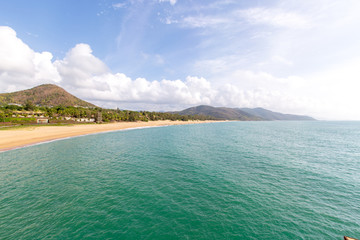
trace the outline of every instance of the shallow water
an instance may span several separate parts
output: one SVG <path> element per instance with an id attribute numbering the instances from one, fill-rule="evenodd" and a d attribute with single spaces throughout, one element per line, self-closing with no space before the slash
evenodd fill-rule
<path id="1" fill-rule="evenodd" d="M 141 129 L 93 135 L 63 140 L 0 153 L 0 239 L 245 239 L 341 239 L 344 234 L 360 238 L 360 122 L 228 122 Z"/>

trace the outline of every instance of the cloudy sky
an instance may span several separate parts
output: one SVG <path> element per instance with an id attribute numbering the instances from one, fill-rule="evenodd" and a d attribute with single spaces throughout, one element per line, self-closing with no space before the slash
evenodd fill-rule
<path id="1" fill-rule="evenodd" d="M 81 98 L 103 107 L 139 110 L 178 110 L 188 107 L 202 104 L 233 107 L 261 107 L 286 113 L 304 114 L 327 120 L 360 120 L 360 1 L 356 0 L 137 0 L 74 0 L 13 0 L 2 2 L 0 10 L 0 93 L 26 89 L 45 83 L 54 83 Z"/>

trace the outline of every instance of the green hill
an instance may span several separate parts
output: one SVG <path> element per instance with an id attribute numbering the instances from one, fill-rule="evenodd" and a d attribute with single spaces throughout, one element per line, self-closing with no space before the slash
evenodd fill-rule
<path id="1" fill-rule="evenodd" d="M 262 118 L 255 116 L 243 111 L 239 110 L 240 109 L 221 107 L 215 107 L 203 105 L 199 106 L 193 107 L 177 112 L 173 112 L 182 115 L 200 115 L 209 116 L 219 120 L 239 120 L 246 121 L 263 120 Z"/>
<path id="2" fill-rule="evenodd" d="M 285 114 L 274 112 L 261 108 L 253 108 L 255 109 L 247 108 L 236 108 L 216 107 L 201 105 L 202 106 L 193 107 L 177 112 L 172 112 L 181 115 L 200 115 L 209 116 L 219 120 L 238 120 L 245 121 L 264 120 L 268 121 L 275 120 L 316 120 L 310 117 L 299 115 Z"/>
<path id="3" fill-rule="evenodd" d="M 29 102 L 30 102 L 36 105 L 43 106 L 56 106 L 60 105 L 65 106 L 71 106 L 92 107 L 96 107 L 96 106 L 88 102 L 82 100 L 74 96 L 66 91 L 62 88 L 56 85 L 52 84 L 45 84 L 27 90 L 19 91 L 11 93 L 6 93 L 0 94 L 0 105 L 11 104 L 19 104 L 24 105 Z"/>

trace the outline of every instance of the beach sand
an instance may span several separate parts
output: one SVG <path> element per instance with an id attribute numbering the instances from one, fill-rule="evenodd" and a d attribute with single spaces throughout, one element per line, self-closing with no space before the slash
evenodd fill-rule
<path id="1" fill-rule="evenodd" d="M 158 126 L 177 125 L 192 124 L 214 122 L 212 121 L 175 121 L 165 120 L 163 121 L 135 122 L 122 122 L 102 124 L 87 124 L 63 126 L 31 126 L 17 129 L 1 130 L 0 133 L 0 152 L 26 146 L 48 141 L 65 138 L 89 134 L 133 128 L 152 127 Z"/>

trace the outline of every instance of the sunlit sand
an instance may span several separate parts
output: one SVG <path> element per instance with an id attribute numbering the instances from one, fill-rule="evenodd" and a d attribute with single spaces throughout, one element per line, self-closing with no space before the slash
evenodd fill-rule
<path id="1" fill-rule="evenodd" d="M 24 128 L 4 130 L 0 131 L 0 151 L 3 151 L 25 146 L 39 143 L 49 141 L 65 138 L 89 134 L 133 128 L 150 127 L 172 125 L 179 125 L 211 122 L 213 121 L 175 121 L 166 120 L 162 121 L 136 122 L 121 122 L 105 124 L 74 125 L 66 126 L 32 126 Z"/>

